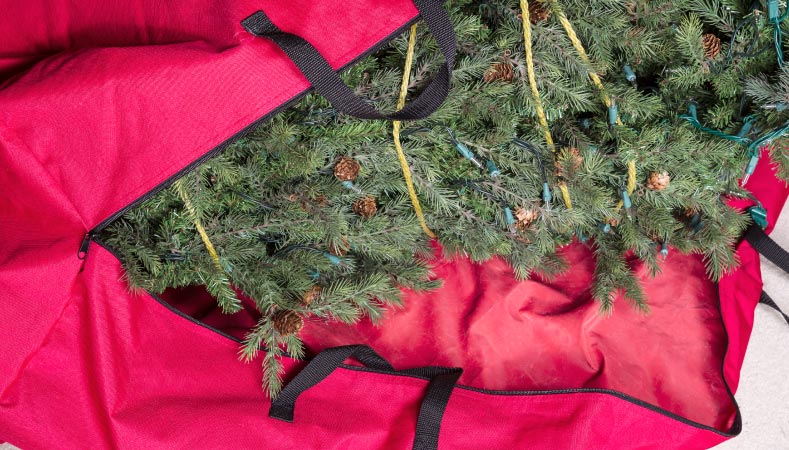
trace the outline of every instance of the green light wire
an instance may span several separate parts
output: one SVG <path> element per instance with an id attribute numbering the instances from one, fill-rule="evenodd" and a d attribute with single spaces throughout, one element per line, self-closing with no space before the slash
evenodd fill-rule
<path id="1" fill-rule="evenodd" d="M 766 133 L 758 138 L 754 140 L 748 145 L 748 149 L 749 155 L 758 153 L 758 149 L 762 146 L 768 144 L 772 141 L 780 138 L 786 135 L 789 131 L 789 120 L 782 126 L 774 129 Z"/>
<path id="2" fill-rule="evenodd" d="M 769 19 L 773 26 L 773 31 L 774 43 L 776 51 L 777 60 L 779 67 L 783 67 L 786 64 L 784 60 L 782 48 L 782 38 L 783 34 L 781 28 L 781 24 L 789 15 L 789 8 L 786 8 L 783 14 L 779 16 L 778 14 L 778 9 L 777 0 L 768 1 L 768 8 L 770 19 Z"/>
<path id="3" fill-rule="evenodd" d="M 680 118 L 687 121 L 696 128 L 702 131 L 724 139 L 736 142 L 747 147 L 749 157 L 757 154 L 760 147 L 789 133 L 789 120 L 782 126 L 774 129 L 753 140 L 745 136 L 731 135 L 712 128 L 705 127 L 698 121 L 696 106 L 692 103 L 689 107 L 689 114 L 680 115 Z M 754 120 L 753 116 L 749 116 L 745 118 L 746 123 Z"/>
<path id="4" fill-rule="evenodd" d="M 721 131 L 703 126 L 698 119 L 697 110 L 695 104 L 689 104 L 689 114 L 685 114 L 678 116 L 682 119 L 685 120 L 698 129 L 709 134 L 725 139 L 736 142 L 742 145 L 747 146 L 751 143 L 750 139 L 746 137 L 728 134 Z M 750 116 L 745 121 L 753 120 Z"/>
<path id="5" fill-rule="evenodd" d="M 785 64 L 783 57 L 782 46 L 782 33 L 780 23 L 777 19 L 773 22 L 774 28 L 773 32 L 777 59 L 779 67 L 783 67 Z"/>

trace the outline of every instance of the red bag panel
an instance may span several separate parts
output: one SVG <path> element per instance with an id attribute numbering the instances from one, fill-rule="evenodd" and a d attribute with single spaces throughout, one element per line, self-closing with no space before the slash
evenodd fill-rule
<path id="1" fill-rule="evenodd" d="M 221 448 L 286 450 L 411 449 L 419 406 L 428 382 L 419 378 L 372 373 L 363 370 L 341 369 L 300 397 L 293 424 L 267 417 L 269 405 L 260 388 L 261 372 L 258 363 L 246 366 L 237 361 L 237 343 L 176 314 L 147 295 L 133 296 L 117 280 L 123 272 L 120 263 L 108 252 L 95 244 L 79 278 L 80 286 L 63 315 L 16 382 L 0 399 L 0 437 L 26 450 L 73 448 Z M 452 450 L 534 448 L 664 448 L 667 434 L 676 448 L 699 449 L 715 445 L 726 437 L 608 394 L 576 393 L 520 396 L 491 395 L 460 388 L 453 393 L 442 423 L 440 448 Z M 285 360 L 289 374 L 300 369 L 295 361 Z"/>
<path id="2" fill-rule="evenodd" d="M 762 283 L 759 254 L 747 242 L 741 241 L 738 248 L 738 255 L 740 259 L 740 267 L 731 274 L 723 278 L 719 284 L 720 300 L 723 317 L 729 337 L 729 344 L 726 356 L 724 373 L 732 390 L 736 392 L 740 379 L 740 373 L 754 321 L 754 313 L 762 287 Z M 782 211 L 789 194 L 789 185 L 777 177 L 775 166 L 771 164 L 768 153 L 763 151 L 759 163 L 749 181 L 747 187 L 759 200 L 768 212 L 768 232 L 772 231 Z M 745 208 L 753 205 L 753 200 L 738 200 L 730 203 L 736 207 Z"/>
<path id="3" fill-rule="evenodd" d="M 0 329 L 0 395 L 17 376 L 20 369 L 49 331 L 71 296 L 80 263 L 76 257 L 84 227 L 69 198 L 63 195 L 61 187 L 44 169 L 41 163 L 28 151 L 23 151 L 24 145 L 16 136 L 0 126 Z"/>
<path id="4" fill-rule="evenodd" d="M 304 34 L 337 67 L 348 63 L 416 17 L 416 10 L 409 0 L 361 0 L 352 2 L 301 0 L 160 2 L 150 1 L 0 1 L 4 14 L 0 16 L 0 71 L 9 76 L 0 87 L 0 251 L 0 324 L 5 331 L 0 346 L 0 396 L 53 325 L 69 299 L 82 263 L 76 255 L 86 232 L 255 121 L 304 91 L 309 86 L 295 66 L 269 41 L 251 36 L 241 28 L 240 21 L 262 7 L 282 29 Z"/>
<path id="5" fill-rule="evenodd" d="M 7 82 L 0 93 L 0 124 L 28 146 L 24 149 L 8 148 L 12 152 L 31 152 L 71 200 L 89 230 L 257 120 L 304 92 L 310 86 L 293 63 L 269 40 L 254 37 L 243 30 L 238 22 L 260 8 L 281 28 L 309 39 L 334 67 L 345 65 L 394 33 L 417 14 L 410 0 L 369 0 L 349 2 L 304 0 L 227 2 L 214 0 L 191 2 L 98 2 L 62 2 L 54 7 L 48 2 L 22 2 L 25 20 L 17 23 L 13 14 L 0 19 L 3 35 L 17 35 L 2 55 L 24 55 L 68 48 L 35 64 L 22 75 Z M 95 48 L 108 42 L 127 47 Z M 54 10 L 60 23 L 50 27 Z M 21 64 L 12 56 L 7 68 Z"/>

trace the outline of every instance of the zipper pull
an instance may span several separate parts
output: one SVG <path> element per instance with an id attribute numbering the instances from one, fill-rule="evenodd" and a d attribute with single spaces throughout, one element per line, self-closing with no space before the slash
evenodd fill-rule
<path id="1" fill-rule="evenodd" d="M 85 260 L 87 256 L 91 240 L 92 240 L 93 236 L 89 231 L 85 235 L 81 243 L 78 254 L 78 258 L 81 260 Z"/>

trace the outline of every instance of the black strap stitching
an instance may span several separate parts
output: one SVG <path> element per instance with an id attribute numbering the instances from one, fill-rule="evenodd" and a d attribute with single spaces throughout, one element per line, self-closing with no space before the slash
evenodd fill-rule
<path id="1" fill-rule="evenodd" d="M 456 38 L 450 18 L 439 0 L 413 0 L 422 18 L 435 38 L 445 59 L 445 63 L 419 96 L 399 111 L 389 114 L 382 114 L 362 98 L 356 96 L 318 51 L 308 42 L 301 37 L 281 31 L 263 11 L 258 11 L 240 22 L 246 30 L 254 35 L 272 40 L 286 53 L 317 91 L 331 102 L 337 110 L 346 114 L 363 119 L 414 120 L 426 118 L 441 106 L 449 93 L 451 82 L 451 73 L 454 66 L 457 47 Z"/>
<path id="2" fill-rule="evenodd" d="M 418 415 L 413 450 L 437 450 L 441 424 L 449 399 L 462 372 L 460 368 L 425 367 L 397 372 L 387 361 L 366 345 L 352 345 L 332 348 L 320 352 L 291 382 L 289 382 L 272 403 L 269 413 L 270 417 L 289 422 L 294 420 L 295 403 L 301 394 L 327 377 L 347 359 L 353 357 L 368 367 L 386 372 L 407 374 L 430 378 Z"/>

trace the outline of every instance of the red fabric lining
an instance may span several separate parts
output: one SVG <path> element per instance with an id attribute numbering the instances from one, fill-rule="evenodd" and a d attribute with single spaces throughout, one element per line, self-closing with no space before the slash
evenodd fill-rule
<path id="1" fill-rule="evenodd" d="M 517 282 L 507 264 L 499 259 L 477 265 L 464 258 L 436 260 L 435 275 L 445 283 L 437 292 L 423 293 L 405 292 L 405 309 L 388 311 L 385 319 L 377 327 L 367 320 L 355 326 L 310 320 L 301 334 L 308 349 L 314 353 L 332 346 L 366 343 L 399 368 L 434 365 L 464 368 L 460 384 L 483 389 L 509 391 L 531 391 L 599 388 L 621 392 L 697 422 L 723 430 L 729 427 L 734 411 L 721 375 L 726 338 L 719 313 L 716 286 L 706 278 L 701 258 L 672 253 L 663 265 L 663 274 L 652 280 L 639 263 L 635 267 L 649 296 L 652 312 L 648 315 L 640 314 L 620 298 L 611 317 L 602 316 L 589 291 L 593 270 L 593 256 L 588 248 L 577 243 L 562 250 L 572 270 L 549 282 L 542 279 Z M 187 292 L 169 291 L 164 297 L 186 312 L 241 339 L 245 327 L 254 324 L 258 316 L 252 309 L 235 319 L 209 309 L 213 302 L 207 294 L 191 289 Z"/>

